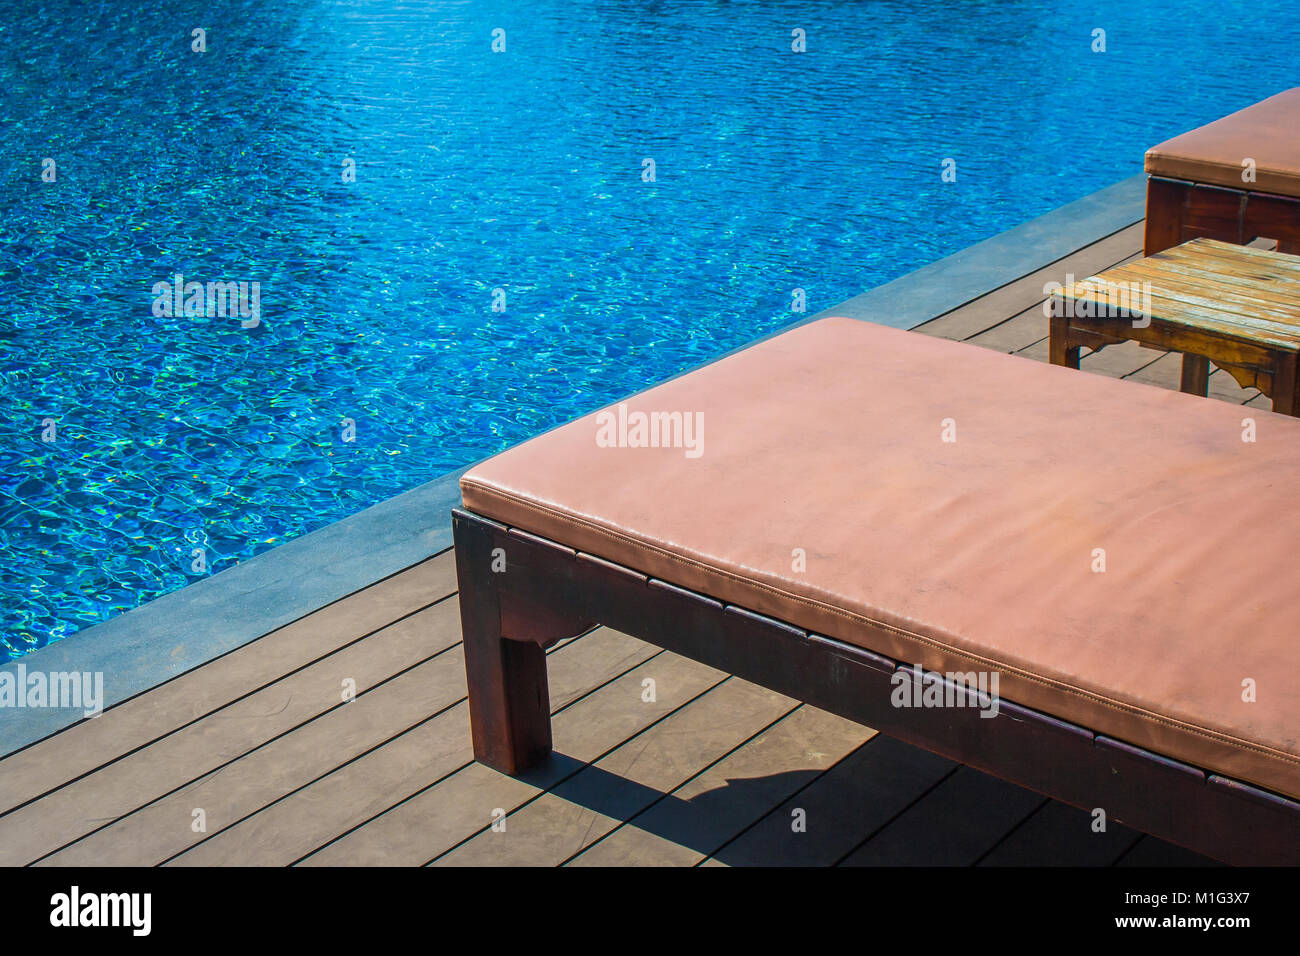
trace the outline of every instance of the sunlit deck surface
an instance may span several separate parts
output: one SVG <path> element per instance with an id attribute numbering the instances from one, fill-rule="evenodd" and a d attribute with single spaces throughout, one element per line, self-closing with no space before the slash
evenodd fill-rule
<path id="1" fill-rule="evenodd" d="M 446 551 L 0 761 L 0 863 L 52 865 L 152 864 L 447 865 L 1153 865 L 1209 863 L 1201 857 L 1115 824 L 1094 834 L 1090 815 L 910 746 L 604 627 L 551 649 L 550 666 L 556 757 L 525 780 L 506 777 L 472 761 L 453 557 Z M 1093 273 L 1139 255 L 1140 223 L 922 325 L 919 331 L 1047 361 L 1049 328 L 1041 306 L 1044 282 Z M 1129 343 L 1083 357 L 1086 371 L 1177 388 L 1180 359 Z M 1218 370 L 1209 378 L 1212 398 L 1268 409 L 1268 400 Z M 645 678 L 655 680 L 656 701 L 642 701 Z M 356 700 L 341 701 L 347 681 L 355 681 Z M 799 809 L 807 821 L 804 833 L 791 826 Z"/>

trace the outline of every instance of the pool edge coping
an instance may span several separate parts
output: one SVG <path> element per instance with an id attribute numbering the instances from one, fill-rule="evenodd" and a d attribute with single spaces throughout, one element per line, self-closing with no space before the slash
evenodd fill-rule
<path id="1" fill-rule="evenodd" d="M 103 710 L 114 707 L 451 548 L 450 508 L 460 505 L 459 479 L 473 464 L 440 476 L 241 563 L 0 666 L 0 673 L 45 672 L 113 673 L 113 693 L 105 679 Z M 1002 288 L 1142 220 L 1145 213 L 1145 174 L 1138 173 L 826 309 L 773 331 L 709 360 L 705 365 L 800 325 L 834 314 L 909 330 Z M 0 760 L 87 719 L 80 709 L 0 707 Z M 444 516 L 431 524 L 429 514 Z"/>

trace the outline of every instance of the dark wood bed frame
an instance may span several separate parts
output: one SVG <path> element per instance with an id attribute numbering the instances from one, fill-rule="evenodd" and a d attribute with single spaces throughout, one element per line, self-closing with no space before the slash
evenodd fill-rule
<path id="1" fill-rule="evenodd" d="M 1002 699 L 996 718 L 981 717 L 977 706 L 896 709 L 891 703 L 894 674 L 901 669 L 911 681 L 912 666 L 732 605 L 460 509 L 452 510 L 474 753 L 478 760 L 504 773 L 516 775 L 545 760 L 552 746 L 545 648 L 602 624 L 1085 810 L 1103 808 L 1108 822 L 1119 822 L 1231 864 L 1300 864 L 1300 802 L 1136 747 Z M 965 696 L 965 685 L 944 690 Z"/>
<path id="2" fill-rule="evenodd" d="M 1277 240 L 1280 253 L 1300 254 L 1300 199 L 1292 197 L 1153 176 L 1148 179 L 1143 255 L 1149 256 L 1197 237 L 1204 237 L 1245 245 L 1260 236 Z"/>

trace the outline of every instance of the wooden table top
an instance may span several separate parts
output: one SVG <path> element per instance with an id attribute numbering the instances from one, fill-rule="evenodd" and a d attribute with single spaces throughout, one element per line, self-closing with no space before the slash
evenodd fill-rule
<path id="1" fill-rule="evenodd" d="M 1203 238 L 1198 238 L 1154 255 L 1116 267 L 1066 286 L 1059 294 L 1063 299 L 1089 303 L 1094 309 L 1147 284 L 1151 322 L 1184 326 L 1289 351 L 1300 351 L 1300 257 Z"/>

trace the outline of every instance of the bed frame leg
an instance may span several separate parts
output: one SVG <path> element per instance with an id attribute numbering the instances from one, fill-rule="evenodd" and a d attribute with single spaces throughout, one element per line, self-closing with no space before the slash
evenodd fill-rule
<path id="1" fill-rule="evenodd" d="M 552 747 L 550 705 L 545 650 L 541 643 L 506 639 L 502 634 L 501 594 L 492 567 L 494 547 L 490 527 L 458 517 L 453 519 L 459 595 L 473 747 L 476 759 L 505 774 L 516 775 L 545 760 Z"/>
<path id="2" fill-rule="evenodd" d="M 1189 184 L 1148 177 L 1143 252 L 1144 256 L 1150 256 L 1183 242 L 1183 230 L 1188 200 Z"/>

